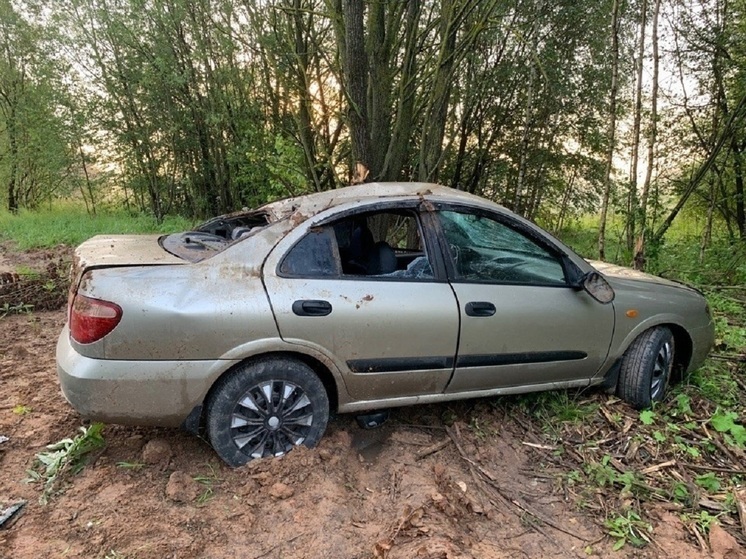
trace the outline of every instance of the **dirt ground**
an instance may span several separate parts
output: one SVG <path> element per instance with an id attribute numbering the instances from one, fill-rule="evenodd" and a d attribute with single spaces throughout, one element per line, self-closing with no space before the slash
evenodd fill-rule
<path id="1" fill-rule="evenodd" d="M 24 482 L 37 454 L 51 443 L 76 435 L 83 422 L 62 397 L 56 376 L 54 354 L 57 337 L 66 317 L 63 310 L 10 315 L 0 319 L 0 435 L 9 439 L 0 444 L 0 514 L 8 505 L 25 499 L 28 503 L 16 520 L 0 529 L 0 559 L 51 557 L 114 558 L 186 558 L 473 559 L 575 557 L 745 558 L 744 549 L 719 540 L 715 530 L 708 542 L 697 542 L 675 514 L 663 507 L 645 510 L 653 524 L 652 544 L 640 549 L 628 545 L 616 553 L 593 503 L 580 503 L 542 449 L 534 426 L 518 419 L 508 408 L 484 400 L 395 410 L 385 427 L 367 432 L 358 428 L 353 416 L 338 416 L 331 421 L 326 435 L 316 449 L 298 448 L 283 458 L 256 461 L 233 471 L 222 464 L 205 441 L 181 431 L 108 425 L 104 428 L 105 448 L 94 453 L 86 467 L 76 475 L 69 474 L 46 505 L 40 504 L 41 486 Z M 5 265 L 14 258 L 5 251 Z"/>

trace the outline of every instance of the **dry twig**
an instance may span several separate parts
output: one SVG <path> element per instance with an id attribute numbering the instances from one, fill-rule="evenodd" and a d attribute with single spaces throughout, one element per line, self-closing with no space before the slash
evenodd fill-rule
<path id="1" fill-rule="evenodd" d="M 426 457 L 436 453 L 443 449 L 447 446 L 452 442 L 450 438 L 446 438 L 420 450 L 416 454 L 416 461 L 421 460 Z"/>

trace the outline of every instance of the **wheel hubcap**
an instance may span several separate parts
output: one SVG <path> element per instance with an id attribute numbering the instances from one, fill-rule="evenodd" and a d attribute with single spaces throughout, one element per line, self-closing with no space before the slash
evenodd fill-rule
<path id="1" fill-rule="evenodd" d="M 672 357 L 672 343 L 669 339 L 661 347 L 656 357 L 652 373 L 651 392 L 651 400 L 657 400 L 662 399 L 673 362 Z"/>
<path id="2" fill-rule="evenodd" d="M 238 400 L 231 415 L 231 437 L 236 446 L 245 454 L 253 458 L 283 455 L 295 446 L 302 444 L 310 432 L 313 422 L 313 408 L 310 400 L 302 388 L 293 383 L 279 380 L 272 380 L 257 384 L 246 391 Z"/>

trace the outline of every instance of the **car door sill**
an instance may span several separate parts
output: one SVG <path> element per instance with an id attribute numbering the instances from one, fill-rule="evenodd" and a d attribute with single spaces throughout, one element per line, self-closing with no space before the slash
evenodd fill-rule
<path id="1" fill-rule="evenodd" d="M 480 398 L 492 396 L 499 396 L 542 391 L 584 387 L 597 383 L 604 379 L 595 378 L 593 379 L 583 379 L 568 381 L 545 383 L 497 388 L 485 390 L 468 391 L 455 393 L 443 393 L 404 397 L 390 398 L 375 400 L 360 400 L 340 405 L 338 411 L 342 413 L 368 410 L 387 407 L 399 407 L 420 404 L 433 403 L 474 398 Z"/>

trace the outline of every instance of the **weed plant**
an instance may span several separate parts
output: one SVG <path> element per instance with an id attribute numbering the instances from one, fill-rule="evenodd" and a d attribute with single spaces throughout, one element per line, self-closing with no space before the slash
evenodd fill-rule
<path id="1" fill-rule="evenodd" d="M 213 498 L 216 486 L 220 485 L 223 480 L 219 478 L 217 469 L 211 463 L 205 463 L 209 473 L 199 475 L 192 478 L 204 488 L 197 499 L 197 506 L 204 506 L 207 502 Z"/>
<path id="2" fill-rule="evenodd" d="M 47 446 L 47 450 L 36 455 L 35 467 L 27 471 L 29 477 L 27 481 L 32 482 L 43 481 L 44 485 L 40 500 L 40 504 L 46 504 L 56 489 L 59 482 L 66 473 L 76 474 L 85 467 L 87 458 L 92 451 L 102 448 L 105 444 L 102 432 L 104 427 L 103 423 L 95 423 L 88 427 L 80 427 L 80 434 L 72 438 L 66 438 Z"/>

